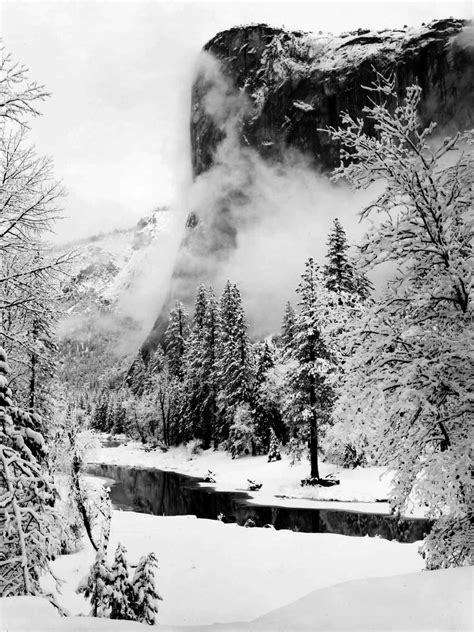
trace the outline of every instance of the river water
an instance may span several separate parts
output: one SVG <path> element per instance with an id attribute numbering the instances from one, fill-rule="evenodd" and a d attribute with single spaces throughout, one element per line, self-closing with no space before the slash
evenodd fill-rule
<path id="1" fill-rule="evenodd" d="M 252 502 L 250 495 L 245 492 L 223 492 L 201 484 L 203 479 L 157 469 L 104 464 L 89 464 L 86 469 L 87 474 L 112 479 L 111 498 L 114 508 L 158 515 L 195 515 L 199 518 L 216 519 L 220 516 L 226 522 L 235 522 L 242 526 L 251 518 L 257 527 L 272 526 L 277 529 L 289 529 L 295 531 L 319 533 L 332 533 L 353 536 L 377 536 L 401 542 L 412 542 L 423 539 L 431 527 L 431 523 L 425 519 L 399 518 L 389 514 L 336 508 L 338 503 L 334 501 L 334 508 L 305 508 L 271 505 L 259 505 Z"/>

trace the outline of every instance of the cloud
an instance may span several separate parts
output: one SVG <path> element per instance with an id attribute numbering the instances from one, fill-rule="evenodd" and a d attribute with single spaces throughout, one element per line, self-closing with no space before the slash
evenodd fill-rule
<path id="1" fill-rule="evenodd" d="M 327 238 L 334 218 L 339 217 L 352 243 L 358 242 L 367 227 L 359 223 L 358 213 L 371 196 L 370 192 L 355 193 L 343 184 L 334 184 L 325 175 L 318 173 L 302 154 L 288 149 L 283 162 L 276 163 L 263 160 L 256 151 L 242 143 L 240 129 L 242 119 L 252 113 L 252 106 L 245 94 L 236 90 L 222 72 L 216 59 L 207 53 L 202 55 L 198 66 L 200 87 L 203 92 L 202 106 L 205 114 L 210 117 L 223 136 L 216 149 L 211 168 L 197 177 L 190 190 L 189 201 L 192 216 L 197 218 L 197 225 L 189 229 L 179 255 L 173 281 L 173 295 L 190 304 L 199 282 L 211 283 L 220 292 L 227 279 L 240 285 L 253 336 L 261 336 L 278 330 L 285 302 L 293 297 L 306 259 L 311 256 L 324 264 Z"/>

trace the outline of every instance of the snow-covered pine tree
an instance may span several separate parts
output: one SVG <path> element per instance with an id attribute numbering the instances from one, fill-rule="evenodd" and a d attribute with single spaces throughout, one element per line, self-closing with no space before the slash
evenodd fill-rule
<path id="1" fill-rule="evenodd" d="M 116 550 L 114 560 L 110 573 L 110 595 L 109 599 L 110 611 L 110 619 L 134 620 L 133 611 L 131 605 L 131 600 L 132 596 L 131 591 L 132 586 L 129 576 L 128 564 L 126 558 L 126 550 L 124 546 L 119 543 Z"/>
<path id="2" fill-rule="evenodd" d="M 204 430 L 201 423 L 201 412 L 205 395 L 203 387 L 207 376 L 203 373 L 204 339 L 204 327 L 207 304 L 207 292 L 205 286 L 201 285 L 197 289 L 192 325 L 186 348 L 184 383 L 185 399 L 183 411 L 183 432 L 186 438 L 203 438 Z"/>
<path id="3" fill-rule="evenodd" d="M 166 353 L 168 361 L 170 372 L 179 379 L 183 378 L 185 370 L 184 363 L 187 340 L 189 332 L 188 315 L 183 305 L 180 301 L 176 301 L 174 308 L 170 310 L 169 323 L 165 333 L 166 349 Z"/>
<path id="4" fill-rule="evenodd" d="M 286 304 L 283 316 L 281 331 L 281 338 L 283 349 L 284 350 L 290 349 L 294 338 L 295 330 L 295 322 L 296 318 L 294 309 L 289 301 Z"/>
<path id="5" fill-rule="evenodd" d="M 268 452 L 268 462 L 277 461 L 281 460 L 280 445 L 274 430 L 271 427 L 270 432 L 270 444 Z"/>
<path id="6" fill-rule="evenodd" d="M 113 400 L 113 421 L 112 430 L 114 434 L 121 434 L 126 431 L 127 423 L 126 410 L 124 406 L 124 392 L 120 389 L 115 392 Z"/>
<path id="7" fill-rule="evenodd" d="M 20 595 L 43 595 L 39 582 L 40 575 L 49 570 L 49 562 L 55 554 L 55 535 L 58 531 L 53 508 L 55 495 L 52 483 L 36 459 L 30 445 L 35 444 L 41 449 L 45 441 L 40 433 L 32 429 L 32 425 L 27 419 L 33 413 L 27 413 L 14 406 L 11 391 L 8 385 L 9 368 L 4 350 L 0 348 L 0 597 Z M 17 426 L 20 418 L 21 425 Z"/>
<path id="8" fill-rule="evenodd" d="M 218 398 L 219 416 L 220 420 L 219 437 L 221 441 L 228 438 L 234 415 L 238 405 L 248 403 L 251 397 L 252 363 L 250 344 L 247 335 L 247 326 L 241 300 L 241 296 L 237 286 L 227 282 L 220 301 L 219 310 L 219 339 L 218 346 L 217 379 L 219 391 Z"/>
<path id="9" fill-rule="evenodd" d="M 212 441 L 217 448 L 218 439 L 217 434 L 217 419 L 218 415 L 217 398 L 217 359 L 219 319 L 218 312 L 218 304 L 213 289 L 209 287 L 207 298 L 207 302 L 203 325 L 202 354 L 201 368 L 202 370 L 202 393 L 201 426 L 204 447 L 209 447 Z"/>
<path id="10" fill-rule="evenodd" d="M 369 423 L 374 429 L 373 442 L 380 461 L 397 469 L 391 501 L 394 511 L 400 512 L 415 503 L 426 507 L 435 524 L 422 549 L 428 569 L 469 564 L 473 522 L 469 451 L 472 444 L 472 301 L 470 293 L 472 275 L 473 131 L 446 139 L 440 144 L 430 138 L 436 124 L 422 128 L 417 115 L 421 98 L 421 88 L 412 85 L 401 98 L 394 78 L 379 77 L 375 85 L 367 90 L 375 93 L 364 113 L 376 133 L 370 137 L 365 131 L 365 122 L 344 114 L 341 128 L 328 131 L 341 147 L 341 164 L 334 174 L 337 179 L 343 177 L 357 189 L 366 189 L 377 180 L 384 185 L 382 193 L 362 213 L 362 218 L 378 215 L 361 246 L 366 271 L 380 263 L 392 262 L 394 273 L 382 297 L 352 329 L 353 354 L 349 360 L 340 386 L 337 413 L 341 420 L 350 419 L 362 427 Z"/>
<path id="11" fill-rule="evenodd" d="M 162 598 L 156 589 L 155 580 L 155 569 L 159 566 L 155 554 L 152 552 L 140 559 L 134 574 L 132 582 L 132 598 L 131 602 L 135 620 L 152 625 L 156 624 L 156 619 L 158 612 L 158 603 Z"/>
<path id="12" fill-rule="evenodd" d="M 329 420 L 333 397 L 332 388 L 327 378 L 329 373 L 334 369 L 333 359 L 322 335 L 321 316 L 321 299 L 325 289 L 324 279 L 316 263 L 311 257 L 307 262 L 297 291 L 300 297 L 298 313 L 296 317 L 294 338 L 291 350 L 291 358 L 296 361 L 292 370 L 290 380 L 293 391 L 294 420 L 296 424 L 293 434 L 307 440 L 310 454 L 311 471 L 310 475 L 316 482 L 320 478 L 318 457 L 320 428 Z"/>
<path id="13" fill-rule="evenodd" d="M 275 348 L 266 340 L 256 354 L 257 358 L 252 397 L 254 413 L 254 420 L 256 445 L 265 451 L 269 450 L 270 442 L 270 436 L 271 426 L 274 421 L 274 416 L 278 413 L 273 406 L 269 406 L 268 400 L 262 396 L 261 390 L 265 382 L 269 370 L 273 368 L 275 364 L 274 358 Z"/>
<path id="14" fill-rule="evenodd" d="M 83 593 L 90 601 L 92 607 L 90 615 L 96 617 L 108 618 L 110 614 L 110 607 L 112 595 L 112 572 L 107 560 L 103 549 L 98 549 L 95 561 L 91 567 L 89 573 L 80 583 L 76 592 L 80 594 Z"/>
<path id="15" fill-rule="evenodd" d="M 329 235 L 328 240 L 327 263 L 323 269 L 326 285 L 328 289 L 336 292 L 345 291 L 352 294 L 355 290 L 355 285 L 354 270 L 348 255 L 349 246 L 345 232 L 338 218 L 335 218 L 333 222 L 333 228 Z"/>
<path id="16" fill-rule="evenodd" d="M 93 412 L 92 419 L 92 426 L 96 429 L 103 432 L 111 429 L 108 422 L 109 396 L 106 390 L 103 390 L 100 394 L 97 401 Z"/>

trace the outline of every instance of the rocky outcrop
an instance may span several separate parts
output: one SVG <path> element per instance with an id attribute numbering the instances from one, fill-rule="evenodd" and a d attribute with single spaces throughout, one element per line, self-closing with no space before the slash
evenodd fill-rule
<path id="1" fill-rule="evenodd" d="M 222 70 L 236 88 L 245 92 L 250 106 L 242 117 L 240 134 L 242 142 L 256 149 L 262 157 L 279 160 L 290 147 L 310 155 L 317 167 L 330 170 L 338 162 L 338 151 L 320 129 L 339 124 L 341 112 L 347 111 L 353 116 L 362 116 L 362 109 L 367 104 L 368 94 L 363 88 L 373 82 L 376 71 L 383 73 L 395 72 L 400 93 L 409 85 L 417 82 L 423 90 L 423 100 L 420 114 L 423 125 L 433 120 L 450 130 L 465 129 L 474 125 L 474 29 L 461 20 L 450 19 L 436 21 L 416 29 L 374 32 L 364 29 L 334 37 L 286 31 L 261 25 L 234 28 L 218 34 L 203 48 L 221 62 Z M 204 74 L 200 74 L 193 87 L 191 129 L 193 170 L 196 176 L 212 166 L 216 148 L 223 135 L 223 130 L 206 111 L 205 96 L 211 85 Z"/>
<path id="2" fill-rule="evenodd" d="M 214 283 L 218 272 L 237 245 L 242 218 L 249 209 L 257 175 L 255 154 L 269 164 L 277 164 L 296 154 L 317 171 L 327 172 L 338 163 L 338 149 L 322 130 L 328 126 L 337 126 L 344 111 L 360 118 L 370 95 L 362 87 L 372 85 L 377 73 L 394 73 L 401 95 L 410 84 L 418 83 L 424 91 L 419 115 L 423 125 L 434 120 L 443 134 L 474 127 L 474 39 L 472 26 L 461 20 L 447 19 L 419 27 L 377 32 L 362 29 L 337 36 L 286 31 L 263 24 L 236 27 L 220 33 L 205 45 L 203 59 L 192 89 L 191 133 L 192 167 L 198 190 L 214 189 L 199 202 L 191 196 L 191 207 L 185 235 L 174 269 L 169 296 L 144 347 L 145 352 L 163 340 L 171 301 L 178 297 L 190 306 L 198 283 Z"/>

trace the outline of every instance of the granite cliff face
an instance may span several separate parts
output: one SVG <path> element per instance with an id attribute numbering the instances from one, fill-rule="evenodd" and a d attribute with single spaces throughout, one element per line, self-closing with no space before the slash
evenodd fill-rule
<path id="1" fill-rule="evenodd" d="M 338 124 L 341 112 L 347 111 L 353 116 L 361 116 L 368 97 L 362 86 L 369 86 L 374 79 L 376 70 L 383 73 L 395 72 L 400 93 L 409 85 L 417 82 L 423 90 L 423 101 L 420 116 L 423 125 L 433 120 L 450 131 L 474 126 L 474 35 L 462 20 L 449 19 L 437 21 L 417 29 L 375 32 L 363 29 L 335 37 L 284 31 L 263 25 L 234 28 L 216 35 L 204 48 L 221 62 L 222 70 L 236 88 L 248 96 L 248 109 L 242 116 L 240 132 L 241 141 L 257 150 L 265 158 L 280 160 L 290 147 L 310 155 L 317 166 L 327 170 L 338 163 L 338 150 L 319 129 Z M 212 167 L 216 148 L 223 137 L 223 131 L 206 111 L 205 98 L 212 85 L 202 73 L 193 85 L 191 129 L 193 170 L 196 176 Z"/>
<path id="2" fill-rule="evenodd" d="M 191 308 L 196 286 L 201 282 L 219 285 L 225 280 L 226 264 L 251 223 L 258 225 L 258 206 L 253 202 L 265 195 L 257 180 L 282 164 L 282 169 L 303 160 L 306 169 L 325 174 L 338 163 L 338 149 L 320 128 L 339 125 L 342 111 L 360 117 L 369 97 L 363 87 L 370 85 L 378 72 L 395 74 L 400 93 L 415 82 L 423 89 L 420 118 L 422 125 L 435 120 L 443 135 L 474 126 L 474 29 L 462 20 L 446 19 L 416 28 L 375 32 L 364 29 L 335 36 L 284 31 L 264 24 L 236 27 L 218 34 L 206 45 L 192 90 L 192 106 L 190 126 L 193 171 L 195 180 L 186 232 L 174 269 L 169 296 L 144 347 L 145 351 L 162 341 L 171 302 L 177 297 Z M 288 204 L 288 211 L 297 220 L 296 204 Z M 255 271 L 257 275 L 259 252 L 255 252 Z M 289 170 L 287 183 L 292 184 Z"/>

